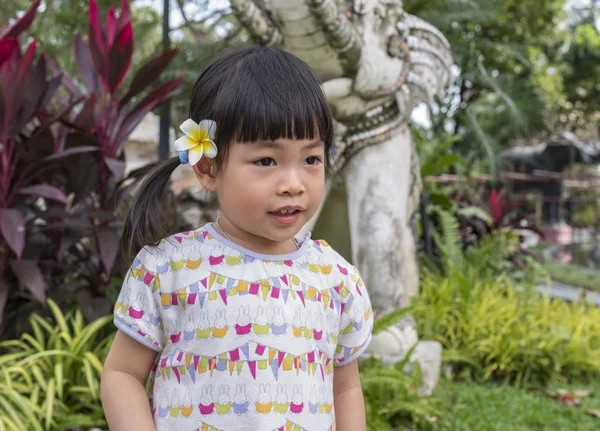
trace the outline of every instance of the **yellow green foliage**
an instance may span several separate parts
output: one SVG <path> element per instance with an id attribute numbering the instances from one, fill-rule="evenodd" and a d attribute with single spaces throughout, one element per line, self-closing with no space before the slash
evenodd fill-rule
<path id="1" fill-rule="evenodd" d="M 438 340 L 444 345 L 444 360 L 466 370 L 478 381 L 501 380 L 520 386 L 529 381 L 544 383 L 555 379 L 592 378 L 600 377 L 600 308 L 584 303 L 570 303 L 541 296 L 534 290 L 522 289 L 518 290 L 502 277 L 493 282 L 465 276 L 457 270 L 450 270 L 447 276 L 424 274 L 421 284 L 421 291 L 415 314 L 421 338 Z"/>
<path id="2" fill-rule="evenodd" d="M 51 299 L 48 304 L 53 316 L 53 320 L 47 320 L 37 314 L 30 315 L 31 333 L 24 333 L 20 338 L 0 343 L 0 431 L 49 431 L 106 425 L 99 397 L 99 385 L 103 362 L 112 338 L 106 336 L 106 325 L 112 320 L 112 316 L 105 316 L 86 325 L 80 310 L 64 315 Z"/>

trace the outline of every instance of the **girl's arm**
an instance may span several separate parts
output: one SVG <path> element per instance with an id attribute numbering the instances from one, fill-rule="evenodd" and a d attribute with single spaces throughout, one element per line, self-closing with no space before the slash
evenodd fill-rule
<path id="1" fill-rule="evenodd" d="M 153 419 L 145 389 L 145 383 L 158 352 L 144 346 L 119 330 L 116 335 L 107 357 L 104 367 L 101 380 L 101 392 L 102 402 L 110 431 L 151 431 L 155 430 Z"/>
<path id="2" fill-rule="evenodd" d="M 333 390 L 334 396 L 334 403 L 336 422 L 336 429 L 339 431 L 366 431 L 366 417 L 363 394 L 359 374 L 358 361 L 356 360 L 344 366 L 338 366 L 334 368 Z"/>

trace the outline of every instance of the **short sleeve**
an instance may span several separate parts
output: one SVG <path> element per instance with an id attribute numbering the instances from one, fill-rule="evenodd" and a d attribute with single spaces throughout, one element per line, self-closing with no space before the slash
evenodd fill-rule
<path id="1" fill-rule="evenodd" d="M 116 327 L 145 346 L 156 351 L 161 351 L 165 345 L 165 338 L 158 299 L 160 295 L 160 281 L 156 269 L 153 253 L 144 247 L 137 255 L 127 273 L 122 286 L 120 294 L 114 308 L 114 322 Z"/>
<path id="2" fill-rule="evenodd" d="M 336 366 L 340 366 L 348 364 L 358 358 L 367 348 L 372 338 L 373 320 L 373 311 L 366 287 L 357 269 L 353 266 L 344 279 L 344 285 L 340 288 L 340 293 L 342 301 L 342 309 L 340 317 L 340 329 L 334 361 Z"/>

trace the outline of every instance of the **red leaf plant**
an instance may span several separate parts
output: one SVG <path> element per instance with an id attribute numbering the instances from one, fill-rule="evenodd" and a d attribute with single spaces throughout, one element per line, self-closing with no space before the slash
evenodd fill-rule
<path id="1" fill-rule="evenodd" d="M 129 74 L 134 48 L 131 15 L 127 2 L 123 0 L 119 14 L 111 7 L 102 23 L 95 0 L 90 0 L 87 41 L 80 34 L 76 35 L 75 48 L 77 66 L 80 77 L 88 91 L 84 96 L 83 105 L 78 113 L 63 121 L 72 128 L 66 142 L 72 145 L 96 145 L 99 154 L 84 154 L 72 159 L 70 170 L 74 176 L 81 179 L 76 187 L 72 213 L 78 213 L 81 221 L 87 217 L 87 223 L 80 223 L 77 228 L 65 225 L 65 229 L 75 230 L 73 237 L 92 237 L 93 241 L 88 243 L 79 280 L 100 295 L 104 291 L 116 260 L 118 241 L 117 231 L 121 221 L 116 213 L 126 194 L 120 193 L 125 171 L 122 147 L 135 128 L 148 113 L 181 91 L 182 78 L 176 78 L 157 85 L 162 74 L 177 52 L 173 49 L 150 59 L 134 75 L 127 88 L 124 83 Z M 73 79 L 65 75 L 63 81 L 73 100 L 82 95 Z M 89 256 L 100 257 L 90 261 Z M 73 244 L 82 246 L 80 241 Z"/>
<path id="2" fill-rule="evenodd" d="M 26 251 L 27 230 L 33 220 L 31 207 L 27 202 L 40 197 L 45 198 L 47 207 L 64 206 L 67 202 L 67 195 L 61 186 L 51 181 L 47 173 L 48 168 L 63 158 L 70 155 L 73 151 L 56 151 L 55 139 L 51 127 L 60 117 L 72 109 L 76 101 L 66 105 L 59 115 L 53 117 L 45 110 L 60 86 L 61 74 L 47 78 L 47 60 L 43 55 L 36 58 L 37 44 L 34 40 L 22 51 L 19 37 L 33 22 L 40 0 L 35 0 L 28 11 L 0 34 L 0 254 L 0 318 L 8 298 L 8 289 L 15 281 L 35 298 L 41 301 L 45 299 L 47 284 L 38 265 L 38 255 Z M 92 147 L 81 147 L 78 151 L 97 151 Z"/>
<path id="3" fill-rule="evenodd" d="M 131 15 L 127 2 L 123 1 L 119 14 L 111 8 L 102 23 L 95 0 L 90 0 L 88 40 L 77 34 L 74 49 L 81 81 L 88 91 L 83 93 L 82 86 L 42 55 L 38 56 L 36 40 L 22 50 L 20 37 L 32 24 L 41 0 L 35 0 L 28 11 L 0 34 L 0 323 L 7 301 L 12 297 L 44 301 L 49 290 L 61 284 L 71 288 L 84 285 L 96 295 L 107 287 L 116 260 L 117 234 L 121 219 L 115 214 L 124 194 L 119 193 L 125 180 L 122 146 L 145 115 L 181 90 L 181 78 L 157 85 L 162 74 L 176 53 L 174 49 L 155 57 L 142 66 L 125 87 L 134 49 Z"/>

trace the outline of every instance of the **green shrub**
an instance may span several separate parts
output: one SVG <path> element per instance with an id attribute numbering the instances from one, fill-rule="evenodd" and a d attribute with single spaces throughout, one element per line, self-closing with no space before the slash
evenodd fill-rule
<path id="1" fill-rule="evenodd" d="M 388 431 L 396 430 L 400 426 L 420 425 L 418 430 L 428 426 L 430 418 L 440 416 L 440 401 L 435 397 L 423 397 L 418 392 L 418 388 L 422 383 L 421 373 L 417 363 L 412 367 L 413 371 L 409 374 L 405 373 L 409 355 L 405 359 L 390 367 L 385 367 L 380 360 L 372 357 L 365 360 L 361 365 L 361 380 L 365 402 L 367 418 L 367 430 L 372 431 Z"/>
<path id="2" fill-rule="evenodd" d="M 30 316 L 32 334 L 26 333 L 18 339 L 0 342 L 0 414 L 0 431 L 47 430 L 52 431 L 106 425 L 100 399 L 100 377 L 103 365 L 112 337 L 107 336 L 107 325 L 112 319 L 111 315 L 100 318 L 86 325 L 80 310 L 64 315 L 53 301 L 49 300 L 48 305 L 53 315 L 53 321 L 49 322 L 36 313 Z"/>
<path id="3" fill-rule="evenodd" d="M 493 281 L 477 279 L 477 269 L 467 265 L 460 271 L 451 269 L 444 275 L 426 272 L 422 276 L 420 296 L 416 305 L 416 318 L 421 338 L 440 340 L 444 347 L 444 360 L 466 371 L 478 381 L 501 380 L 520 386 L 529 381 L 545 383 L 554 379 L 568 379 L 600 376 L 600 309 L 585 303 L 570 303 L 539 296 L 533 289 L 516 290 L 507 279 L 500 277 Z"/>
<path id="4" fill-rule="evenodd" d="M 390 367 L 385 367 L 379 359 L 371 357 L 361 362 L 360 367 L 361 380 L 365 402 L 367 417 L 367 426 L 369 431 L 382 431 L 398 429 L 398 426 L 418 424 L 426 426 L 429 418 L 438 415 L 440 402 L 434 397 L 423 397 L 419 395 L 418 389 L 422 384 L 422 375 L 417 362 L 411 367 L 407 367 L 412 351 L 404 359 Z M 407 307 L 392 312 L 379 318 L 375 321 L 373 331 L 374 335 L 392 326 L 413 311 L 413 307 Z"/>

